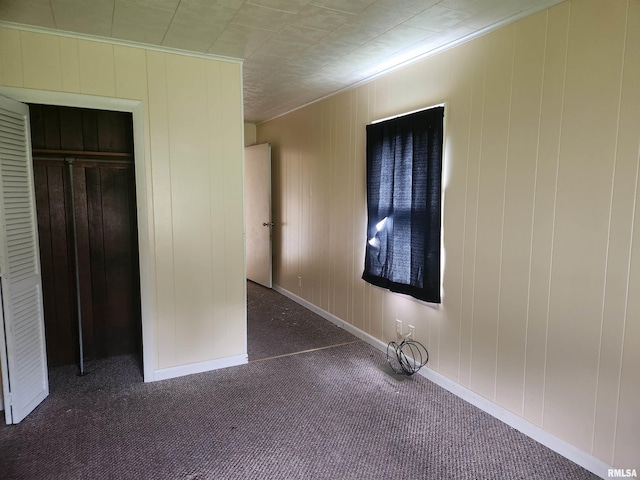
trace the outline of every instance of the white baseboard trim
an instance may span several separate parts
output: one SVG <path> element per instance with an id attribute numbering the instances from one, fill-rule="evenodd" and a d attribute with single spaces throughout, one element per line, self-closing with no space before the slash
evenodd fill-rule
<path id="1" fill-rule="evenodd" d="M 423 367 L 418 373 L 429 380 L 494 417 L 589 471 L 603 478 L 608 478 L 608 470 L 613 467 L 544 430 L 538 426 L 487 399 L 437 372 L 427 367 Z M 383 352 L 386 352 L 387 344 L 291 292 L 275 284 L 273 289 L 345 330 Z"/>
<path id="2" fill-rule="evenodd" d="M 248 355 L 246 354 L 239 355 L 206 361 L 177 366 L 156 370 L 153 373 L 153 381 L 159 381 L 199 373 L 240 365 L 248 363 Z"/>
<path id="3" fill-rule="evenodd" d="M 419 374 L 506 424 L 517 430 L 550 449 L 602 478 L 607 478 L 609 469 L 613 467 L 581 450 L 499 405 L 455 382 L 432 369 L 425 367 L 419 370 Z"/>

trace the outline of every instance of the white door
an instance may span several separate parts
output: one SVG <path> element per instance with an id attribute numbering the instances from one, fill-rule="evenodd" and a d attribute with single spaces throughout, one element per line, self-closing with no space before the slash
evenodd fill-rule
<path id="1" fill-rule="evenodd" d="M 0 318 L 0 355 L 5 406 L 6 423 L 18 423 L 24 418 L 48 396 L 49 391 L 45 341 L 42 295 L 34 188 L 29 127 L 28 106 L 0 96 L 0 226 L 0 267 L 2 307 Z"/>
<path id="2" fill-rule="evenodd" d="M 271 217 L 271 147 L 268 143 L 245 147 L 245 206 L 246 228 L 246 264 L 247 278 L 268 288 L 272 288 L 272 257 L 271 230 L 273 225 Z"/>

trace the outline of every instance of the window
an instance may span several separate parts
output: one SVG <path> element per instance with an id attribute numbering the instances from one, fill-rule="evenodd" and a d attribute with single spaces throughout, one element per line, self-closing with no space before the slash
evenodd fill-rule
<path id="1" fill-rule="evenodd" d="M 367 189 L 368 231 L 363 279 L 369 283 L 433 303 L 440 303 L 441 193 L 443 126 L 444 107 L 436 107 L 367 126 Z"/>

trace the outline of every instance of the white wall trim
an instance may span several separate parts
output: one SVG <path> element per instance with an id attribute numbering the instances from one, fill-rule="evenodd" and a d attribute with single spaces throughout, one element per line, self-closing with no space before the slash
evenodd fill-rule
<path id="1" fill-rule="evenodd" d="M 158 381 L 163 380 L 220 369 L 225 368 L 242 365 L 248 363 L 248 354 L 242 354 L 234 356 L 183 365 L 156 370 L 153 375 L 153 381 Z"/>
<path id="2" fill-rule="evenodd" d="M 118 39 L 109 37 L 104 37 L 67 31 L 16 23 L 4 21 L 0 21 L 0 27 L 31 32 L 58 36 L 83 40 L 129 47 L 138 48 L 166 53 L 209 59 L 234 63 L 243 63 L 243 59 L 200 52 L 191 51 L 168 47 Z"/>
<path id="3" fill-rule="evenodd" d="M 427 367 L 423 367 L 418 373 L 422 376 L 515 429 L 589 471 L 603 478 L 608 478 L 608 470 L 613 467 L 544 430 L 538 426 L 502 407 L 435 371 Z M 387 344 L 291 292 L 275 284 L 273 289 L 345 330 L 383 352 L 387 351 Z"/>
<path id="4" fill-rule="evenodd" d="M 156 295 L 153 235 L 153 211 L 151 173 L 151 166 L 145 155 L 145 107 L 141 101 L 62 92 L 36 90 L 21 88 L 0 86 L 0 94 L 21 102 L 129 112 L 133 114 L 134 144 L 134 158 L 138 228 L 140 283 L 144 382 L 152 381 L 155 367 L 155 316 Z"/>

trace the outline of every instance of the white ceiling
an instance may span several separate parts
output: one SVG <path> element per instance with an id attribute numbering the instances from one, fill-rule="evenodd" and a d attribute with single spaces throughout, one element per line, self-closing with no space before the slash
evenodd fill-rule
<path id="1" fill-rule="evenodd" d="M 555 4 L 560 0 L 0 0 L 0 21 L 196 52 L 244 59 L 244 108 L 246 121 L 258 122 L 274 117 L 374 76 L 399 64 Z"/>

